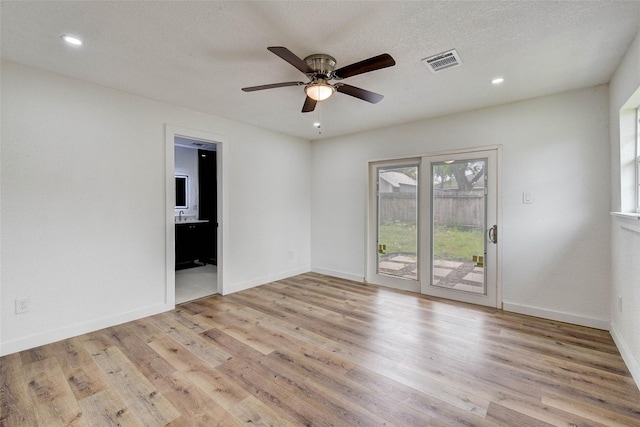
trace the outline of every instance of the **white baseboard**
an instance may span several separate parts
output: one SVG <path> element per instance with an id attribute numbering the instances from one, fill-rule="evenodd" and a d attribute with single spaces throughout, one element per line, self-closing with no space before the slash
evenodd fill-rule
<path id="1" fill-rule="evenodd" d="M 591 318 L 560 312 L 539 308 L 504 302 L 503 305 L 503 310 L 516 313 L 552 320 L 579 325 L 608 331 L 610 327 L 610 324 L 608 320 Z"/>
<path id="2" fill-rule="evenodd" d="M 43 332 L 0 344 L 0 356 L 2 356 L 29 349 L 102 329 L 157 314 L 173 309 L 173 306 L 169 306 L 165 304 L 160 304 L 132 311 L 95 319 L 82 323 L 55 330 Z"/>
<path id="3" fill-rule="evenodd" d="M 311 270 L 312 272 L 324 275 L 336 277 L 361 283 L 365 282 L 364 276 L 360 276 L 348 273 L 337 271 L 316 267 L 312 267 Z"/>
<path id="4" fill-rule="evenodd" d="M 0 342 L 0 356 L 6 355 L 62 340 L 120 324 L 172 310 L 175 306 L 166 304 L 160 304 L 124 313 L 92 320 L 79 324 L 51 331 L 47 331 L 10 341 L 4 342 Z M 230 285 L 230 291 L 225 291 L 225 295 L 297 275 L 309 272 L 308 268 L 304 267 L 299 269 L 293 270 L 254 280 Z"/>
<path id="5" fill-rule="evenodd" d="M 309 268 L 304 267 L 294 270 L 292 270 L 265 277 L 244 282 L 237 283 L 233 284 L 225 284 L 224 289 L 224 295 L 230 294 L 255 287 L 272 282 L 273 282 L 291 277 L 309 272 Z"/>
<path id="6" fill-rule="evenodd" d="M 636 355 L 629 349 L 622 337 L 617 330 L 613 322 L 610 327 L 610 332 L 615 343 L 622 357 L 634 380 L 640 390 L 640 360 L 636 360 Z"/>

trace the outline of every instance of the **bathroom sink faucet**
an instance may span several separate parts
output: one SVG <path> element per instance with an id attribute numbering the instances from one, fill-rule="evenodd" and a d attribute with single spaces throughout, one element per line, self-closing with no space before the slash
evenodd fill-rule
<path id="1" fill-rule="evenodd" d="M 181 209 L 179 212 L 179 221 L 182 221 L 182 216 L 184 213 Z"/>

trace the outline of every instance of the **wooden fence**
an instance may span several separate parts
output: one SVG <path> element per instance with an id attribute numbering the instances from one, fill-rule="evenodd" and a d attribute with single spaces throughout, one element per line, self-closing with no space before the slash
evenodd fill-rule
<path id="1" fill-rule="evenodd" d="M 434 217 L 436 226 L 455 226 L 467 228 L 482 228 L 484 216 L 484 199 L 483 190 L 474 190 L 469 192 L 446 190 L 436 190 L 433 209 Z M 381 224 L 388 224 L 397 221 L 405 223 L 415 224 L 417 211 L 417 193 L 398 193 L 380 193 L 379 215 Z"/>

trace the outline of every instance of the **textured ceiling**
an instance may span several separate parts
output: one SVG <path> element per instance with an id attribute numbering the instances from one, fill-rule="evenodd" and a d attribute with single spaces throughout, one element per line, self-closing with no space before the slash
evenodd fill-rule
<path id="1" fill-rule="evenodd" d="M 313 2 L 189 2 L 1 1 L 1 58 L 177 105 L 313 140 L 606 83 L 640 27 L 640 1 L 509 1 Z M 349 78 L 343 82 L 382 94 L 386 97 L 375 105 L 338 93 L 310 113 L 300 113 L 305 97 L 302 86 L 244 93 L 242 87 L 306 79 L 298 70 L 265 49 L 269 46 L 285 46 L 302 58 L 312 53 L 327 53 L 337 58 L 337 68 L 384 52 L 393 55 L 397 66 Z M 432 75 L 420 59 L 454 48 L 458 51 L 464 64 Z M 86 44 L 80 48 L 67 47 L 59 38 L 62 33 L 78 35 Z M 494 86 L 489 83 L 496 75 L 506 78 L 502 85 Z M 322 135 L 312 126 L 320 117 Z"/>

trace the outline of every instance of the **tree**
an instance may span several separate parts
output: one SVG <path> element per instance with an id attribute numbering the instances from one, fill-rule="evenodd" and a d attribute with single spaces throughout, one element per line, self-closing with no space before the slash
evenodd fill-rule
<path id="1" fill-rule="evenodd" d="M 455 180 L 459 191 L 471 191 L 476 183 L 481 179 L 484 174 L 484 162 L 477 161 L 475 162 L 456 162 L 448 164 L 443 164 L 439 165 L 434 169 L 434 183 L 439 183 L 440 188 L 444 188 L 445 184 L 452 183 L 452 180 Z M 439 176 L 439 182 L 435 178 Z"/>
<path id="2" fill-rule="evenodd" d="M 458 185 L 458 189 L 461 191 L 471 191 L 476 183 L 484 174 L 484 162 L 480 163 L 481 162 L 467 162 L 465 163 L 455 163 L 451 164 L 451 169 Z"/>

